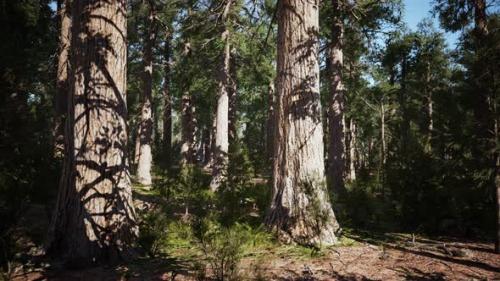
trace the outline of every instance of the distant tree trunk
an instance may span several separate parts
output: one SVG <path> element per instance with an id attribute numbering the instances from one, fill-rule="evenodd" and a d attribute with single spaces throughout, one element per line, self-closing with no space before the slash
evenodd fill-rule
<path id="1" fill-rule="evenodd" d="M 328 155 L 328 180 L 333 191 L 338 194 L 345 192 L 344 177 L 345 157 L 344 128 L 343 124 L 344 104 L 344 93 L 345 89 L 342 80 L 343 56 L 343 24 L 341 16 L 341 4 L 339 0 L 332 0 L 332 5 L 335 15 L 333 20 L 333 24 L 331 28 L 331 41 L 329 57 L 329 74 L 331 98 L 330 99 L 328 113 L 329 140 Z"/>
<path id="2" fill-rule="evenodd" d="M 55 107 L 54 128 L 53 127 L 54 155 L 57 158 L 62 158 L 64 154 L 64 117 L 67 112 L 67 104 L 69 87 L 68 82 L 69 54 L 71 38 L 71 19 L 70 0 L 58 0 L 57 5 L 58 3 L 59 30 L 58 62 L 57 71 L 57 85 L 56 83 L 57 91 L 54 100 Z"/>
<path id="3" fill-rule="evenodd" d="M 272 199 L 269 211 L 265 221 L 269 228 L 276 231 L 281 241 L 288 242 L 296 242 L 303 245 L 312 245 L 319 246 L 337 243 L 336 233 L 339 227 L 329 200 L 324 169 L 323 132 L 319 91 L 318 36 L 319 27 L 318 16 L 319 3 L 315 1 L 297 0 L 283 0 L 278 2 L 278 34 L 277 85 L 275 154 L 273 166 L 273 176 Z"/>
<path id="4" fill-rule="evenodd" d="M 171 36 L 169 31 L 167 29 L 166 34 L 164 56 L 165 60 L 164 69 L 164 73 L 163 96 L 164 100 L 163 123 L 163 149 L 167 160 L 171 163 L 172 135 L 172 98 L 170 92 L 170 65 L 171 49 L 170 44 Z"/>
<path id="5" fill-rule="evenodd" d="M 193 150 L 195 130 L 194 125 L 195 122 L 194 117 L 193 103 L 191 95 L 188 91 L 185 91 L 182 97 L 181 120 L 182 130 L 181 151 L 181 166 L 194 163 L 194 155 Z"/>
<path id="6" fill-rule="evenodd" d="M 399 92 L 399 96 L 400 110 L 402 120 L 401 123 L 401 140 L 402 146 L 403 156 L 405 156 L 407 152 L 408 139 L 409 135 L 409 120 L 407 112 L 407 96 L 406 98 L 407 92 L 407 77 L 408 57 L 406 53 L 403 53 L 401 63 L 401 79 L 400 83 L 401 87 Z"/>
<path id="7" fill-rule="evenodd" d="M 378 179 L 379 183 L 381 183 L 383 170 L 385 164 L 386 156 L 386 135 L 385 131 L 386 125 L 386 111 L 384 102 L 385 102 L 383 97 L 380 103 L 380 140 L 381 138 L 380 145 L 380 155 L 378 171 L 377 176 L 378 174 Z M 383 188 L 383 183 L 382 186 Z"/>
<path id="8" fill-rule="evenodd" d="M 208 133 L 205 140 L 205 146 L 206 148 L 204 158 L 205 159 L 204 163 L 204 167 L 205 169 L 209 169 L 213 166 L 214 160 L 215 141 L 216 125 L 216 114 L 214 111 L 211 115 L 212 117 L 212 121 L 210 127 L 207 127 L 206 129 Z"/>
<path id="9" fill-rule="evenodd" d="M 495 252 L 500 255 L 500 153 L 497 149 L 495 152 L 495 163 L 496 161 L 495 170 L 495 178 L 496 200 L 496 213 L 497 225 L 496 223 L 497 233 L 495 245 Z M 498 115 L 497 104 L 494 105 L 495 121 L 495 144 L 498 149 L 499 145 L 499 136 L 500 138 L 499 129 L 499 124 Z"/>
<path id="10" fill-rule="evenodd" d="M 266 140 L 267 150 L 267 155 L 270 162 L 272 164 L 273 155 L 274 151 L 275 126 L 275 89 L 274 80 L 271 80 L 269 84 L 268 95 L 268 103 L 267 126 L 267 136 Z"/>
<path id="11" fill-rule="evenodd" d="M 474 14 L 474 18 L 475 26 L 476 30 L 480 36 L 483 36 L 488 34 L 487 21 L 486 8 L 486 4 L 485 0 L 473 0 Z"/>
<path id="12" fill-rule="evenodd" d="M 489 89 L 483 78 L 475 77 L 474 81 L 476 92 L 479 95 L 475 98 L 474 111 L 474 116 L 477 121 L 476 134 L 484 145 L 474 145 L 473 155 L 475 159 L 482 159 L 486 150 L 493 171 L 492 186 L 496 195 L 496 224 L 497 232 L 495 246 L 495 252 L 500 253 L 500 170 L 500 162 L 498 148 L 498 114 L 495 101 L 494 90 Z M 473 0 L 475 30 L 477 51 L 479 53 L 485 38 L 489 35 L 487 23 L 486 4 L 486 0 Z M 494 71 L 490 70 L 490 73 Z M 492 151 L 493 153 L 487 152 Z"/>
<path id="13" fill-rule="evenodd" d="M 153 65 L 153 47 L 156 39 L 155 16 L 155 9 L 153 1 L 149 1 L 148 30 L 143 51 L 144 55 L 143 92 L 143 100 L 141 112 L 139 128 L 139 152 L 137 166 L 137 179 L 140 184 L 148 186 L 152 184 L 151 172 L 152 158 L 153 123 L 152 114 L 152 87 Z"/>
<path id="14" fill-rule="evenodd" d="M 432 151 L 432 138 L 434 122 L 433 117 L 433 96 L 432 92 L 429 88 L 429 87 L 431 80 L 430 76 L 431 74 L 431 66 L 429 62 L 426 66 L 426 70 L 425 79 L 426 83 L 424 86 L 425 96 L 427 100 L 427 116 L 428 120 L 427 129 L 427 141 L 426 148 L 427 152 L 431 153 Z"/>
<path id="15" fill-rule="evenodd" d="M 352 181 L 356 180 L 356 129 L 356 125 L 353 120 L 352 117 L 349 121 L 349 153 L 348 171 L 347 175 L 349 180 Z"/>
<path id="16" fill-rule="evenodd" d="M 73 21 L 71 50 L 70 95 L 66 125 L 66 154 L 57 203 L 48 236 L 47 253 L 54 256 L 61 257 L 79 266 L 98 263 L 102 261 L 115 261 L 129 258 L 133 255 L 132 246 L 138 234 L 132 200 L 132 194 L 128 170 L 127 149 L 126 64 L 127 60 L 126 31 L 126 1 L 104 1 L 75 0 L 72 4 L 72 17 Z"/>
<path id="17" fill-rule="evenodd" d="M 237 110 L 238 106 L 237 104 L 238 100 L 237 93 L 237 72 L 236 57 L 236 53 L 234 49 L 232 49 L 230 57 L 230 69 L 228 93 L 229 101 L 229 114 L 228 112 L 229 123 L 228 127 L 229 131 L 229 143 L 233 143 L 237 138 Z"/>
<path id="18" fill-rule="evenodd" d="M 224 48 L 222 56 L 222 62 L 218 80 L 218 87 L 219 91 L 217 101 L 216 121 L 215 144 L 215 149 L 213 152 L 214 162 L 212 168 L 212 180 L 210 184 L 210 189 L 214 191 L 218 190 L 219 186 L 223 183 L 226 177 L 228 160 L 229 134 L 228 130 L 229 116 L 229 100 L 228 93 L 230 85 L 230 35 L 227 23 L 228 14 L 231 8 L 232 0 L 226 0 L 226 4 L 223 12 L 222 19 L 224 26 L 221 36 L 224 43 Z"/>

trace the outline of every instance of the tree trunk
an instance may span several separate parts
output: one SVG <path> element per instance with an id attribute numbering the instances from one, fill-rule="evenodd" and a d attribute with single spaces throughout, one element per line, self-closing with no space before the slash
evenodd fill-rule
<path id="1" fill-rule="evenodd" d="M 67 103 L 69 86 L 68 83 L 69 56 L 71 36 L 71 21 L 70 0 L 58 0 L 58 14 L 60 25 L 58 53 L 57 80 L 57 85 L 56 83 L 57 90 L 54 102 L 55 106 L 54 129 L 53 127 L 54 155 L 57 158 L 62 158 L 64 154 L 64 116 L 67 112 Z"/>
<path id="2" fill-rule="evenodd" d="M 339 227 L 328 198 L 324 168 L 323 132 L 319 91 L 318 37 L 318 11 L 319 5 L 318 1 L 295 0 L 283 0 L 278 2 L 278 41 L 276 123 L 275 154 L 273 168 L 272 202 L 265 222 L 271 229 L 275 230 L 282 241 L 317 246 L 333 244 L 337 241 L 336 233 Z"/>
<path id="3" fill-rule="evenodd" d="M 488 34 L 487 22 L 486 9 L 486 4 L 485 0 L 473 0 L 474 13 L 474 17 L 475 27 L 477 32 L 479 36 L 483 36 Z"/>
<path id="4" fill-rule="evenodd" d="M 386 111 L 384 101 L 385 103 L 385 98 L 383 97 L 380 103 L 380 140 L 381 138 L 380 145 L 380 155 L 378 171 L 377 176 L 378 174 L 378 182 L 381 184 L 382 188 L 382 193 L 383 191 L 382 176 L 384 165 L 385 167 L 386 153 L 386 135 L 385 131 L 386 123 L 385 118 L 386 120 Z"/>
<path id="5" fill-rule="evenodd" d="M 356 180 L 356 126 L 352 118 L 349 121 L 349 152 L 348 173 L 348 177 L 349 181 L 353 181 Z"/>
<path id="6" fill-rule="evenodd" d="M 170 64 L 171 50 L 170 43 L 171 37 L 167 29 L 167 33 L 165 41 L 165 44 L 164 57 L 165 55 L 164 73 L 163 96 L 164 100 L 163 123 L 163 148 L 167 161 L 171 162 L 172 136 L 172 100 L 170 92 Z"/>
<path id="7" fill-rule="evenodd" d="M 267 155 L 270 162 L 272 164 L 273 155 L 274 151 L 275 126 L 275 91 L 274 80 L 271 80 L 269 84 L 268 97 L 268 104 L 267 127 L 267 137 L 266 141 L 267 151 Z"/>
<path id="8" fill-rule="evenodd" d="M 66 259 L 80 266 L 97 263 L 101 261 L 115 261 L 131 257 L 133 252 L 131 248 L 138 233 L 132 201 L 132 194 L 128 170 L 127 149 L 126 64 L 127 60 L 126 31 L 126 1 L 104 1 L 74 0 L 72 10 L 73 21 L 71 50 L 70 95 L 66 125 L 66 154 L 62 178 L 56 207 L 49 232 L 47 247 L 48 254 Z"/>
<path id="9" fill-rule="evenodd" d="M 345 156 L 344 131 L 343 120 L 344 109 L 345 91 L 342 79 L 343 57 L 343 24 L 341 16 L 341 4 L 339 0 L 332 0 L 332 7 L 334 14 L 333 24 L 331 28 L 331 41 L 329 59 L 329 74 L 331 98 L 330 98 L 328 114 L 329 139 L 328 156 L 328 178 L 331 188 L 337 195 L 345 192 L 344 178 Z"/>
<path id="10" fill-rule="evenodd" d="M 228 130 L 229 116 L 229 100 L 228 93 L 230 85 L 230 35 L 229 30 L 227 27 L 227 20 L 229 11 L 231 8 L 232 0 L 225 0 L 227 1 L 223 12 L 222 19 L 224 26 L 221 36 L 224 43 L 221 68 L 219 76 L 218 86 L 219 90 L 217 102 L 216 121 L 215 144 L 215 149 L 213 152 L 214 162 L 212 168 L 212 180 L 210 184 L 210 188 L 212 191 L 216 191 L 226 178 L 228 160 L 229 134 Z"/>
<path id="11" fill-rule="evenodd" d="M 153 64 L 153 47 L 156 37 L 155 22 L 155 10 L 154 3 L 149 0 L 148 30 L 143 53 L 144 53 L 143 92 L 143 101 L 141 112 L 141 120 L 139 126 L 139 150 L 137 166 L 137 180 L 140 184 L 148 186 L 152 184 L 151 172 L 152 160 L 152 144 L 153 136 L 152 101 L 152 86 Z"/>
<path id="12" fill-rule="evenodd" d="M 425 94 L 427 101 L 427 116 L 428 120 L 427 129 L 427 140 L 426 149 L 428 153 L 432 153 L 432 137 L 434 124 L 433 115 L 433 95 L 431 89 L 429 89 L 430 82 L 431 66 L 429 62 L 426 67 L 426 75 L 425 77 L 426 83 L 424 86 Z"/>
<path id="13" fill-rule="evenodd" d="M 229 132 L 229 143 L 234 143 L 237 139 L 237 104 L 238 100 L 237 93 L 237 73 L 236 58 L 235 54 L 236 52 L 234 48 L 231 52 L 230 57 L 229 84 L 228 90 L 229 102 L 229 110 L 228 114 L 229 122 L 228 126 Z"/>
<path id="14" fill-rule="evenodd" d="M 182 127 L 181 154 L 181 166 L 194 163 L 194 155 L 193 151 L 194 139 L 194 116 L 193 103 L 191 95 L 189 92 L 185 91 L 182 97 L 181 119 Z"/>

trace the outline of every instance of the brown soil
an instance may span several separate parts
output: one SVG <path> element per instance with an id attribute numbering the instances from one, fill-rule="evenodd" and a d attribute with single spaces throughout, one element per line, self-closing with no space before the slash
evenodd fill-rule
<path id="1" fill-rule="evenodd" d="M 284 250 L 280 247 L 269 248 L 264 253 L 253 253 L 243 258 L 240 264 L 240 280 L 342 280 L 346 281 L 391 280 L 500 280 L 500 255 L 493 253 L 493 244 L 447 238 L 425 238 L 395 233 L 376 234 L 369 232 L 359 232 L 348 236 L 353 245 L 332 247 L 323 251 L 313 257 Z M 40 253 L 35 245 L 39 243 L 24 239 L 29 235 L 19 234 L 18 242 L 26 254 L 21 255 L 21 260 L 25 260 L 23 265 L 12 266 L 11 273 L 7 280 L 19 281 L 24 280 L 92 280 L 200 280 L 197 276 L 205 270 L 196 269 L 196 261 L 171 258 L 140 259 L 130 264 L 113 267 L 98 267 L 82 270 L 58 270 L 57 263 L 48 268 L 41 258 L 36 258 Z M 22 220 L 20 225 L 31 226 L 31 232 L 43 233 L 49 219 L 43 219 L 45 211 L 39 207 L 31 213 L 38 214 L 38 219 Z M 148 203 L 138 199 L 137 209 L 147 209 L 152 202 Z M 19 233 L 28 233 L 30 229 L 19 229 Z"/>
<path id="2" fill-rule="evenodd" d="M 244 258 L 241 263 L 241 280 L 342 280 L 346 281 L 369 280 L 500 280 L 500 256 L 493 253 L 492 245 L 481 243 L 420 239 L 414 242 L 410 241 L 404 242 L 405 235 L 391 235 L 399 240 L 382 243 L 378 246 L 366 243 L 361 243 L 356 246 L 342 247 L 337 247 L 327 250 L 320 258 L 297 257 L 271 252 L 261 258 L 249 257 Z M 47 271 L 40 269 L 28 272 L 19 267 L 11 276 L 13 281 L 31 280 L 196 280 L 197 272 L 189 264 L 173 259 L 152 259 L 138 261 L 132 265 L 115 267 L 100 267 L 76 271 Z"/>

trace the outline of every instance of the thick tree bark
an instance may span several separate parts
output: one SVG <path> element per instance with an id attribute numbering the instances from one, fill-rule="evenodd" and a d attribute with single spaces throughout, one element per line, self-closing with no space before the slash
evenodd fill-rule
<path id="1" fill-rule="evenodd" d="M 60 0 L 58 1 L 59 33 L 58 60 L 57 71 L 57 91 L 54 99 L 55 111 L 53 134 L 54 148 L 54 155 L 57 159 L 63 157 L 64 153 L 64 117 L 67 112 L 67 103 L 69 86 L 68 82 L 69 54 L 71 38 L 71 19 L 70 0 Z"/>
<path id="2" fill-rule="evenodd" d="M 166 34 L 164 56 L 165 57 L 164 72 L 163 97 L 164 101 L 163 122 L 163 146 L 164 154 L 170 163 L 171 158 L 172 132 L 172 100 L 170 92 L 170 63 L 171 51 L 170 42 L 171 38 L 170 33 L 167 29 Z"/>
<path id="3" fill-rule="evenodd" d="M 328 158 L 328 177 L 329 184 L 335 193 L 340 194 L 345 192 L 344 176 L 345 158 L 344 128 L 343 119 L 345 99 L 345 91 L 342 79 L 343 57 L 343 30 L 344 28 L 341 16 L 341 4 L 339 0 L 332 0 L 332 8 L 335 14 L 333 20 L 333 24 L 331 28 L 331 42 L 328 62 L 331 98 L 330 97 L 328 112 L 328 128 L 329 135 Z"/>
<path id="4" fill-rule="evenodd" d="M 228 14 L 231 8 L 232 0 L 226 0 L 226 2 L 222 16 L 222 21 L 224 25 L 221 37 L 224 44 L 221 67 L 218 79 L 218 87 L 219 89 L 217 101 L 215 140 L 215 147 L 213 152 L 214 162 L 212 168 L 212 180 L 210 184 L 210 189 L 213 191 L 217 191 L 220 185 L 225 181 L 226 177 L 228 161 L 229 133 L 228 129 L 229 117 L 229 100 L 230 76 L 230 33 L 227 27 Z"/>
<path id="5" fill-rule="evenodd" d="M 273 173 L 272 201 L 266 220 L 268 227 L 276 231 L 281 241 L 294 242 L 304 245 L 313 245 L 317 246 L 333 244 L 337 241 L 336 233 L 339 227 L 328 198 L 324 168 L 323 132 L 319 91 L 318 36 L 318 13 L 319 5 L 318 1 L 294 0 L 283 0 L 278 2 L 278 34 L 277 87 L 275 149 Z"/>
<path id="6" fill-rule="evenodd" d="M 126 64 L 127 60 L 126 31 L 126 1 L 103 1 L 75 0 L 72 4 L 73 33 L 71 53 L 72 61 L 70 75 L 71 79 L 66 132 L 66 158 L 56 207 L 49 232 L 47 247 L 47 253 L 72 261 L 76 265 L 85 265 L 105 261 L 115 261 L 131 257 L 133 252 L 131 248 L 138 233 L 133 205 L 127 158 L 127 147 Z"/>
<path id="7" fill-rule="evenodd" d="M 154 3 L 150 0 L 149 2 L 148 31 L 145 39 L 143 63 L 144 63 L 143 82 L 143 96 L 139 128 L 139 146 L 137 168 L 137 180 L 140 184 L 148 186 L 152 184 L 151 172 L 152 162 L 152 152 L 153 128 L 152 103 L 152 87 L 153 65 L 153 47 L 156 39 L 155 16 L 155 10 Z"/>

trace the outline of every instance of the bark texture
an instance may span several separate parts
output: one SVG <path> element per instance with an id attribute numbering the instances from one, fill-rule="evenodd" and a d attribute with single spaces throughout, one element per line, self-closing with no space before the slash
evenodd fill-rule
<path id="1" fill-rule="evenodd" d="M 342 78 L 343 58 L 343 32 L 344 28 L 341 16 L 341 4 L 339 0 L 332 0 L 332 7 L 334 15 L 331 30 L 331 41 L 328 67 L 330 72 L 330 89 L 331 95 L 328 112 L 328 128 L 329 135 L 328 158 L 328 177 L 329 183 L 333 191 L 338 194 L 345 192 L 344 176 L 345 174 L 345 157 L 344 128 L 343 118 L 345 99 L 345 91 Z"/>
<path id="2" fill-rule="evenodd" d="M 213 153 L 214 162 L 212 168 L 212 179 L 210 184 L 210 188 L 212 191 L 216 191 L 226 178 L 228 161 L 229 135 L 229 108 L 230 74 L 230 60 L 231 56 L 230 47 L 230 33 L 227 25 L 228 15 L 231 8 L 232 0 L 226 0 L 226 2 L 222 16 L 223 28 L 221 35 L 221 38 L 224 44 L 221 67 L 218 79 L 218 88 L 219 90 L 217 100 L 215 140 L 215 145 Z"/>
<path id="3" fill-rule="evenodd" d="M 155 7 L 153 1 L 149 1 L 148 30 L 146 37 L 143 54 L 144 52 L 143 93 L 142 99 L 143 97 L 139 127 L 139 132 L 138 136 L 139 140 L 137 167 L 137 180 L 140 184 L 148 186 L 152 184 L 151 172 L 152 162 L 152 151 L 153 131 L 152 96 L 153 60 L 153 47 L 156 39 L 155 20 Z"/>
<path id="4" fill-rule="evenodd" d="M 54 156 L 58 158 L 62 157 L 64 154 L 64 117 L 67 112 L 67 97 L 69 88 L 68 81 L 69 55 L 71 36 L 71 17 L 70 0 L 58 0 L 59 34 L 58 58 L 57 73 L 57 85 L 56 83 L 57 91 L 54 101 L 55 107 L 55 113 L 53 133 L 54 145 Z"/>
<path id="5" fill-rule="evenodd" d="M 304 245 L 313 245 L 318 246 L 337 243 L 336 233 L 339 227 L 328 197 L 324 167 L 323 132 L 319 91 L 318 38 L 318 11 L 319 5 L 318 1 L 296 0 L 283 0 L 278 2 L 278 41 L 276 122 L 273 173 L 272 199 L 270 209 L 266 218 L 266 224 L 275 231 L 282 242 L 294 242 Z"/>
<path id="6" fill-rule="evenodd" d="M 66 154 L 63 173 L 56 207 L 51 224 L 47 246 L 47 253 L 75 262 L 75 265 L 85 265 L 105 261 L 115 261 L 131 257 L 133 252 L 131 248 L 138 234 L 135 218 L 127 160 L 126 99 L 126 63 L 127 59 L 126 32 L 126 1 L 115 1 L 77 0 L 72 3 L 73 33 L 71 56 L 72 60 L 70 73 L 71 81 L 66 128 Z"/>

